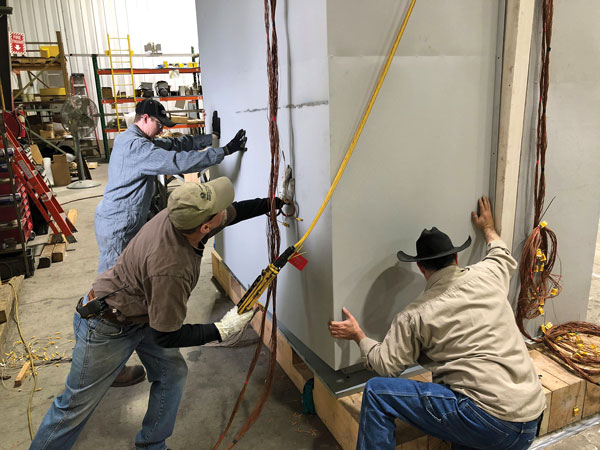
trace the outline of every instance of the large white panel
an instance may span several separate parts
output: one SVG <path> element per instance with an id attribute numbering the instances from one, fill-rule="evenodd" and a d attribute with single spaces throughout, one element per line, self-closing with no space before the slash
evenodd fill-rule
<path id="1" fill-rule="evenodd" d="M 233 177 L 237 200 L 267 195 L 270 157 L 268 137 L 266 55 L 266 42 L 263 3 L 240 1 L 197 1 L 199 39 L 207 115 L 217 108 L 222 118 L 222 143 L 226 143 L 239 127 L 248 131 L 248 152 L 242 156 L 229 157 L 215 172 Z M 282 151 L 287 163 L 293 164 L 296 181 L 296 196 L 304 222 L 294 222 L 291 228 L 281 227 L 282 249 L 296 242 L 308 227 L 329 187 L 330 179 L 328 82 L 325 3 L 319 0 L 305 2 L 279 2 L 277 19 L 280 71 L 279 87 L 280 96 L 279 125 Z M 328 209 L 305 246 L 310 263 L 302 273 L 291 267 L 286 267 L 278 277 L 279 316 L 281 321 L 325 360 L 333 360 L 333 347 L 320 345 L 327 337 L 326 320 L 331 314 L 331 217 Z M 249 285 L 267 264 L 265 220 L 259 219 L 233 227 L 217 240 L 217 247 L 225 261 L 244 284 Z"/>
<path id="2" fill-rule="evenodd" d="M 342 305 L 348 307 L 371 336 L 382 339 L 395 315 L 418 295 L 426 283 L 414 264 L 399 263 L 395 255 L 399 249 L 415 254 L 415 242 L 423 228 L 436 226 L 450 235 L 456 246 L 471 236 L 476 240 L 472 247 L 459 255 L 459 263 L 464 265 L 481 258 L 483 242 L 470 223 L 470 211 L 474 209 L 476 196 L 488 193 L 492 142 L 498 7 L 495 3 L 470 0 L 457 2 L 424 2 L 418 3 L 353 157 L 334 197 L 332 211 L 334 318 L 340 321 Z M 359 120 L 408 2 L 392 2 L 369 10 L 358 1 L 328 1 L 328 29 L 330 56 L 330 120 L 332 168 L 338 166 Z M 344 367 L 358 362 L 359 352 L 354 343 L 327 339 L 336 348 L 334 368 Z M 348 23 L 361 23 L 361 28 L 349 30 Z"/>
<path id="3" fill-rule="evenodd" d="M 457 3 L 433 2 L 418 5 L 365 131 L 331 204 L 305 245 L 310 263 L 302 274 L 287 266 L 279 276 L 279 317 L 286 327 L 335 369 L 356 364 L 359 352 L 346 343 L 335 343 L 329 336 L 326 326 L 328 319 L 341 317 L 341 305 L 348 305 L 373 335 L 382 335 L 394 313 L 422 289 L 423 281 L 410 267 L 398 267 L 394 256 L 398 248 L 411 249 L 422 228 L 434 224 L 448 231 L 457 244 L 473 233 L 468 216 L 477 196 L 487 192 L 489 184 L 498 12 L 493 2 L 462 1 Z M 387 1 L 372 6 L 359 1 L 312 1 L 309 5 L 286 1 L 278 16 L 280 56 L 280 127 L 282 148 L 287 160 L 293 159 L 301 216 L 306 220 L 295 229 L 282 229 L 284 247 L 295 242 L 312 220 L 339 166 L 408 2 Z M 217 172 L 234 177 L 238 199 L 265 194 L 269 165 L 266 108 L 267 94 L 264 28 L 262 2 L 197 1 L 199 32 L 207 109 L 219 109 L 223 117 L 225 141 L 239 126 L 248 129 L 250 150 L 243 157 L 222 164 Z M 248 286 L 266 265 L 265 223 L 262 219 L 225 232 L 216 247 L 241 282 Z M 222 37 L 217 48 L 210 38 L 226 26 L 237 31 Z M 474 257 L 481 256 L 481 243 L 476 243 Z M 467 251 L 460 262 L 470 259 Z"/>

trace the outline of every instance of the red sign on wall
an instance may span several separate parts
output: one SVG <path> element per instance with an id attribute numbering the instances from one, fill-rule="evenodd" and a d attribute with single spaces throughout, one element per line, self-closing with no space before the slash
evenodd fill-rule
<path id="1" fill-rule="evenodd" d="M 10 50 L 11 56 L 25 56 L 25 40 L 24 33 L 12 32 L 10 34 Z"/>

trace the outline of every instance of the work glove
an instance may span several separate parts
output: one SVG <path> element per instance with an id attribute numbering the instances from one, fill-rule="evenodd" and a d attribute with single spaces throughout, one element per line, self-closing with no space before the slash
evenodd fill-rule
<path id="1" fill-rule="evenodd" d="M 216 136 L 217 139 L 221 138 L 220 137 L 221 130 L 220 123 L 220 119 L 218 115 L 218 111 L 214 110 L 216 111 L 213 111 L 212 120 L 212 134 Z"/>
<path id="2" fill-rule="evenodd" d="M 227 144 L 224 148 L 225 155 L 229 155 L 236 152 L 241 151 L 247 151 L 246 144 L 247 139 L 246 134 L 246 130 L 240 129 L 233 139 Z"/>
<path id="3" fill-rule="evenodd" d="M 253 311 L 248 311 L 240 315 L 238 312 L 237 306 L 235 306 L 226 313 L 220 321 L 215 323 L 215 324 L 220 334 L 222 342 L 223 341 L 240 332 L 252 318 L 253 314 Z"/>

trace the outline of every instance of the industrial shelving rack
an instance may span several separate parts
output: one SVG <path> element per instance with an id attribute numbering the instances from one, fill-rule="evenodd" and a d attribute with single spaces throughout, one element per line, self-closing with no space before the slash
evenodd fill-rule
<path id="1" fill-rule="evenodd" d="M 176 69 L 180 74 L 200 74 L 200 67 L 194 67 L 154 68 L 112 68 L 99 68 L 98 63 L 98 57 L 103 55 L 92 55 L 92 60 L 96 84 L 100 114 L 100 119 L 102 130 L 105 154 L 107 159 L 109 159 L 110 151 L 109 152 L 107 133 L 119 133 L 119 128 L 108 128 L 106 118 L 117 114 L 107 114 L 104 110 L 104 105 L 111 104 L 134 104 L 143 100 L 148 97 L 135 97 L 131 96 L 123 97 L 117 97 L 117 92 L 113 92 L 114 99 L 107 99 L 102 97 L 102 88 L 100 77 L 106 75 L 110 76 L 115 75 L 139 75 L 168 74 Z M 187 95 L 183 96 L 151 97 L 156 100 L 163 102 L 178 101 L 198 101 L 203 99 L 203 95 Z M 200 129 L 202 132 L 205 126 L 204 120 L 197 123 L 177 124 L 170 129 L 180 129 L 184 128 L 193 129 Z M 187 110 L 185 111 L 192 112 L 198 110 Z"/>

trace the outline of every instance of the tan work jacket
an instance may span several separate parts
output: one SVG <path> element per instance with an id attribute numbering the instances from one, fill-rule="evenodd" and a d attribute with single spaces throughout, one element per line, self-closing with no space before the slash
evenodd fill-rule
<path id="1" fill-rule="evenodd" d="M 396 316 L 389 331 L 381 343 L 367 337 L 360 341 L 360 348 L 366 366 L 383 376 L 399 376 L 406 367 L 417 362 L 432 372 L 434 382 L 446 385 L 451 389 L 467 396 L 483 409 L 499 419 L 516 422 L 526 422 L 539 417 L 545 407 L 545 397 L 524 341 L 517 327 L 512 309 L 507 300 L 509 281 L 517 266 L 504 242 L 498 239 L 488 244 L 486 257 L 480 262 L 464 269 L 454 265 L 435 272 L 427 282 L 425 292 Z"/>

